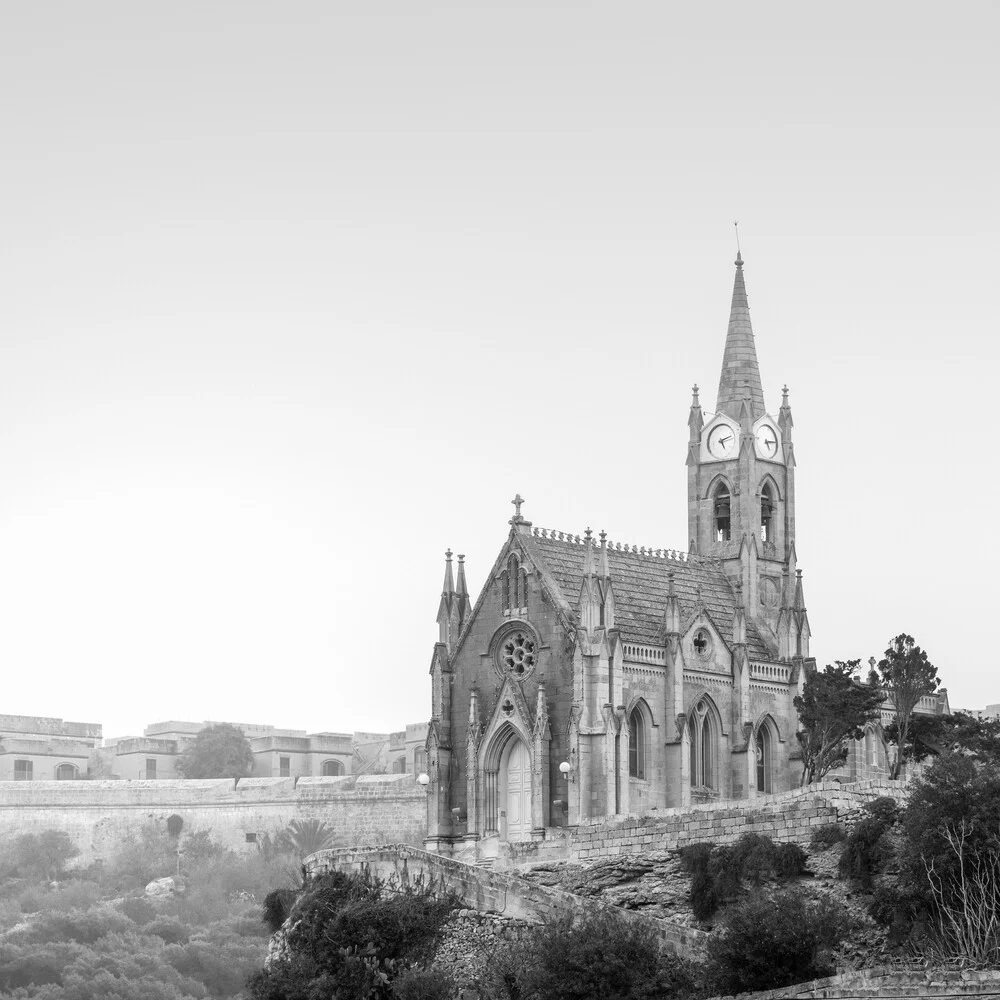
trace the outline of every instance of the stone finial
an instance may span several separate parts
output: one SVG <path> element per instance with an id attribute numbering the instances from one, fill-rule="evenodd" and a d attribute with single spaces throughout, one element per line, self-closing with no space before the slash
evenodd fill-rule
<path id="1" fill-rule="evenodd" d="M 521 505 L 525 502 L 518 492 L 510 502 L 515 506 L 515 512 L 514 519 L 520 520 L 522 516 L 521 513 Z"/>
<path id="2" fill-rule="evenodd" d="M 700 406 L 699 397 L 699 386 L 695 383 L 692 388 L 692 408 Z"/>

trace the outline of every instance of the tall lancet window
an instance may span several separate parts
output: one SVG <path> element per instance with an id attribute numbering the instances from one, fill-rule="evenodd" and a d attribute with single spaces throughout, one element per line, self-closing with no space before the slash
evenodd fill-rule
<path id="1" fill-rule="evenodd" d="M 506 567 L 502 572 L 501 579 L 503 610 L 508 613 L 526 613 L 527 605 L 528 578 L 527 571 L 521 566 L 517 555 L 510 554 Z"/>
<path id="2" fill-rule="evenodd" d="M 774 542 L 774 503 L 772 489 L 770 484 L 765 484 L 761 492 L 760 525 L 760 536 L 762 542 Z"/>
<path id="3" fill-rule="evenodd" d="M 730 541 L 731 536 L 731 497 L 728 489 L 724 484 L 720 484 L 714 493 L 713 510 L 714 540 L 718 542 Z"/>
<path id="4" fill-rule="evenodd" d="M 707 698 L 703 698 L 691 713 L 688 728 L 690 743 L 690 778 L 692 787 L 697 788 L 716 789 L 718 785 L 716 773 L 718 735 L 716 731 L 714 720 Z"/>

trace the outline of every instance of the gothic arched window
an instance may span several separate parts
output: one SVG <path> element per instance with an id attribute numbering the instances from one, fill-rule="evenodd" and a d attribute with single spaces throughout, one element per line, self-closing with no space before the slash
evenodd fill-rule
<path id="1" fill-rule="evenodd" d="M 512 613 L 526 613 L 527 605 L 527 585 L 528 581 L 527 572 L 521 565 L 517 555 L 512 553 L 509 557 L 506 566 L 501 575 L 502 597 L 502 608 L 504 612 Z"/>
<path id="2" fill-rule="evenodd" d="M 718 542 L 730 541 L 731 536 L 731 497 L 728 489 L 724 484 L 720 484 L 714 493 L 713 511 L 714 540 Z"/>
<path id="3" fill-rule="evenodd" d="M 772 759 L 771 736 L 765 724 L 761 724 L 758 730 L 755 743 L 756 761 L 756 786 L 759 793 L 770 793 L 772 789 Z"/>
<path id="4" fill-rule="evenodd" d="M 641 710 L 637 707 L 629 714 L 629 773 L 630 777 L 642 779 L 646 778 L 646 725 Z"/>
<path id="5" fill-rule="evenodd" d="M 774 542 L 774 526 L 773 522 L 774 508 L 774 502 L 771 484 L 765 484 L 761 492 L 760 523 L 760 533 L 762 542 Z"/>
<path id="6" fill-rule="evenodd" d="M 688 725 L 690 745 L 690 779 L 693 788 L 717 789 L 716 767 L 717 755 L 716 750 L 718 738 L 713 716 L 707 698 L 703 698 L 692 712 Z"/>

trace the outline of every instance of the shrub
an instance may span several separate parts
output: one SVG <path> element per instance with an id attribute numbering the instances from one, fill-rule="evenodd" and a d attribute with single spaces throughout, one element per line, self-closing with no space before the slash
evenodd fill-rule
<path id="1" fill-rule="evenodd" d="M 263 922 L 268 928 L 272 934 L 278 931 L 284 923 L 297 896 L 296 891 L 291 889 L 276 889 L 267 894 L 264 898 L 262 906 L 263 912 Z"/>
<path id="2" fill-rule="evenodd" d="M 845 878 L 852 878 L 860 882 L 863 889 L 871 889 L 876 871 L 880 870 L 889 854 L 889 849 L 885 842 L 885 834 L 891 824 L 886 822 L 886 815 L 878 813 L 861 818 L 848 835 L 838 863 L 838 869 Z"/>
<path id="3" fill-rule="evenodd" d="M 136 924 L 141 926 L 147 924 L 157 916 L 157 908 L 146 897 L 132 896 L 119 901 L 119 909 Z"/>
<path id="4" fill-rule="evenodd" d="M 721 902 L 716 891 L 714 878 L 706 871 L 698 871 L 693 875 L 689 897 L 693 914 L 699 921 L 708 921 L 717 910 Z"/>
<path id="5" fill-rule="evenodd" d="M 157 937 L 168 944 L 176 944 L 188 942 L 189 936 L 189 931 L 177 916 L 159 915 L 149 922 L 143 929 L 144 934 Z"/>
<path id="6" fill-rule="evenodd" d="M 717 846 L 707 843 L 692 844 L 681 850 L 681 864 L 692 876 L 691 892 L 689 897 L 694 915 L 700 920 L 708 920 L 723 902 L 739 898 L 744 878 L 757 885 L 768 879 L 784 880 L 795 877 L 806 870 L 806 854 L 798 845 L 790 843 L 776 844 L 766 836 L 750 832 L 742 835 L 733 845 Z"/>
<path id="7" fill-rule="evenodd" d="M 18 835 L 5 844 L 0 859 L 0 870 L 8 877 L 16 877 L 38 881 L 51 881 L 60 878 L 64 873 L 68 863 L 81 853 L 66 832 L 55 830 L 44 830 L 40 834 L 28 833 Z"/>
<path id="8" fill-rule="evenodd" d="M 392 995 L 399 1000 L 448 1000 L 454 995 L 455 989 L 454 983 L 450 975 L 443 971 L 435 969 L 410 969 L 398 976 L 392 983 Z"/>
<path id="9" fill-rule="evenodd" d="M 770 897 L 759 895 L 750 896 L 729 910 L 722 922 L 722 931 L 713 935 L 708 944 L 707 976 L 712 991 L 728 994 L 774 989 L 828 974 L 831 970 L 823 955 L 824 950 L 834 947 L 846 933 L 847 923 L 845 912 L 830 900 L 812 904 L 797 890 L 783 890 Z"/>
<path id="10" fill-rule="evenodd" d="M 901 880 L 909 891 L 922 894 L 931 905 L 927 866 L 932 865 L 948 903 L 955 902 L 961 879 L 962 866 L 997 849 L 1000 826 L 1000 766 L 990 763 L 981 763 L 960 753 L 947 753 L 935 760 L 916 783 L 902 821 L 903 844 L 900 853 Z M 961 851 L 956 853 L 951 843 L 960 831 L 962 835 Z"/>
<path id="11" fill-rule="evenodd" d="M 876 798 L 863 807 L 863 813 L 881 822 L 886 829 L 894 825 L 900 814 L 899 804 L 891 797 L 884 796 Z"/>
<path id="12" fill-rule="evenodd" d="M 248 983 L 252 1000 L 332 995 L 332 989 L 323 994 L 326 982 L 335 983 L 338 998 L 388 996 L 390 982 L 410 965 L 427 962 L 441 927 L 454 907 L 454 899 L 437 899 L 425 885 L 395 887 L 369 875 L 351 875 L 336 871 L 317 877 L 307 885 L 291 911 L 291 925 L 287 935 L 289 959 L 274 963 Z"/>
<path id="13" fill-rule="evenodd" d="M 807 871 L 807 854 L 798 844 L 788 842 L 777 845 L 773 862 L 774 871 L 779 878 L 786 879 L 793 878 Z"/>
<path id="14" fill-rule="evenodd" d="M 588 913 L 574 921 L 566 919 L 548 924 L 518 949 L 523 953 L 522 995 L 544 1000 L 590 1000 L 594 997 L 611 1000 L 669 995 L 689 989 L 692 983 L 689 967 L 678 959 L 660 952 L 657 933 L 651 926 L 629 920 L 616 913 L 602 910 Z"/>
<path id="15" fill-rule="evenodd" d="M 810 837 L 811 846 L 820 850 L 828 848 L 843 841 L 847 835 L 839 823 L 834 822 L 814 827 Z"/>

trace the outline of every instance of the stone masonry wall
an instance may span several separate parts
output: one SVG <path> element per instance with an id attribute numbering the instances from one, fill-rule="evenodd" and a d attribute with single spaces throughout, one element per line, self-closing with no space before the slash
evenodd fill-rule
<path id="1" fill-rule="evenodd" d="M 247 834 L 273 834 L 295 819 L 320 819 L 334 829 L 343 844 L 376 844 L 389 842 L 422 845 L 426 829 L 426 793 L 410 774 L 332 777 L 216 779 L 210 780 L 0 781 L 0 840 L 15 834 L 53 829 L 65 831 L 81 851 L 80 864 L 110 856 L 124 840 L 136 837 L 144 826 L 152 824 L 165 830 L 167 817 L 176 814 L 183 819 L 185 833 L 207 829 L 215 840 L 233 848 L 247 848 Z"/>
<path id="2" fill-rule="evenodd" d="M 820 997 L 829 1000 L 858 1000 L 862 998 L 918 998 L 985 997 L 1000 998 L 1000 970 L 950 970 L 886 968 L 861 970 L 763 992 L 738 994 L 738 998 L 715 998 L 715 1000 L 815 1000 Z"/>
<path id="3" fill-rule="evenodd" d="M 533 923 L 546 922 L 596 909 L 611 909 L 622 918 L 655 929 L 662 946 L 678 953 L 694 957 L 702 954 L 706 937 L 705 932 L 635 912 L 614 907 L 555 888 L 538 885 L 513 874 L 483 869 L 404 845 L 394 845 L 388 847 L 321 851 L 306 859 L 305 866 L 312 876 L 332 870 L 360 872 L 366 870 L 382 879 L 405 884 L 419 878 L 457 896 L 463 907 L 485 914 L 497 914 L 509 919 Z"/>
<path id="4" fill-rule="evenodd" d="M 761 833 L 779 842 L 792 841 L 807 845 L 814 827 L 839 821 L 851 825 L 865 803 L 881 796 L 889 796 L 903 802 L 908 795 L 906 786 L 883 778 L 849 784 L 826 781 L 788 792 L 760 797 L 756 801 L 717 803 L 663 810 L 640 818 L 605 820 L 583 824 L 547 841 L 505 845 L 502 860 L 511 865 L 564 858 L 582 861 L 621 854 L 655 850 L 669 850 L 699 841 L 731 843 L 747 832 Z"/>

